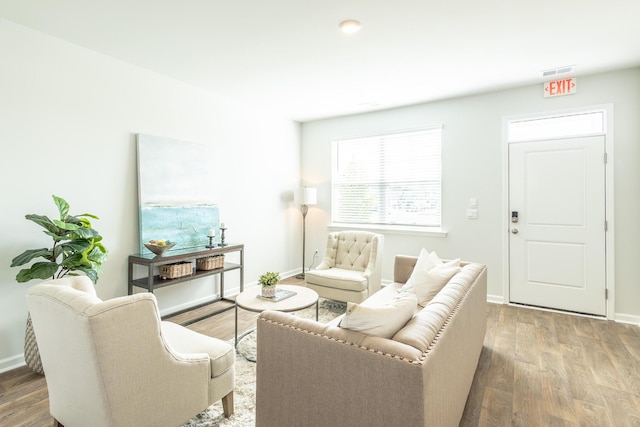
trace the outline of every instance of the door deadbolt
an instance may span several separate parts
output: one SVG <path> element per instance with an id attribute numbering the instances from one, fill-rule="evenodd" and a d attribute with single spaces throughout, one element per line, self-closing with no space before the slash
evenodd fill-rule
<path id="1" fill-rule="evenodd" d="M 518 234 L 518 229 L 515 229 L 515 228 L 511 230 L 512 234 Z"/>

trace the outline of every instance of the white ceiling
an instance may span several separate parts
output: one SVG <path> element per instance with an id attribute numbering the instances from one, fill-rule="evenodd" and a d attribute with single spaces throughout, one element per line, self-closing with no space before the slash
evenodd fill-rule
<path id="1" fill-rule="evenodd" d="M 0 17 L 125 61 L 209 90 L 230 99 L 251 104 L 299 121 L 304 121 L 389 108 L 543 81 L 540 71 L 575 64 L 577 76 L 613 69 L 640 65 L 640 0 L 381 0 L 0 0 Z M 347 36 L 339 32 L 337 24 L 348 17 L 362 21 L 362 31 Z"/>

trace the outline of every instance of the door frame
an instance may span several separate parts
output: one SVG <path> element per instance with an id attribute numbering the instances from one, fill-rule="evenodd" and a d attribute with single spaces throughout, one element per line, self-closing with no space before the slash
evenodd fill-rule
<path id="1" fill-rule="evenodd" d="M 605 132 L 580 136 L 604 135 L 605 139 L 605 149 L 607 156 L 607 162 L 605 166 L 605 212 L 607 224 L 607 230 L 605 234 L 605 267 L 607 296 L 606 305 L 606 319 L 615 320 L 615 252 L 614 193 L 614 160 L 613 103 L 576 108 L 550 111 L 503 117 L 502 130 L 502 175 L 503 179 L 502 198 L 502 211 L 503 263 L 502 279 L 503 283 L 502 304 L 510 304 L 510 261 L 509 257 L 510 233 L 511 226 L 509 212 L 509 142 L 507 138 L 508 122 L 516 120 L 523 120 L 601 110 L 605 110 Z M 494 302 L 499 302 L 499 298 L 488 298 Z"/>

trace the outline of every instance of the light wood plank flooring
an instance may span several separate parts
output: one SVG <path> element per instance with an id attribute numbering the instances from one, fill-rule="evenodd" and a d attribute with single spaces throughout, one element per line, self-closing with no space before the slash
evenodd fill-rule
<path id="1" fill-rule="evenodd" d="M 640 327 L 601 320 L 504 305 L 488 304 L 487 332 L 478 367 L 460 426 L 640 426 Z M 52 419 L 48 413 L 48 400 L 45 379 L 24 367 L 0 374 L 0 427 L 28 427 L 52 426 Z M 194 330 L 226 340 L 234 337 L 234 309 L 189 326 Z M 239 330 L 242 332 L 254 327 L 257 314 L 239 309 Z M 176 320 L 182 321 L 191 314 L 186 313 Z"/>

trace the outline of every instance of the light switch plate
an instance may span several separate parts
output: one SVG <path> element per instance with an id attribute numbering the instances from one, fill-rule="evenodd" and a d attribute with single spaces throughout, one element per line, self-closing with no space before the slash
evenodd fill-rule
<path id="1" fill-rule="evenodd" d="M 467 211 L 467 218 L 470 219 L 477 219 L 478 217 L 478 209 L 470 208 L 468 208 Z"/>

